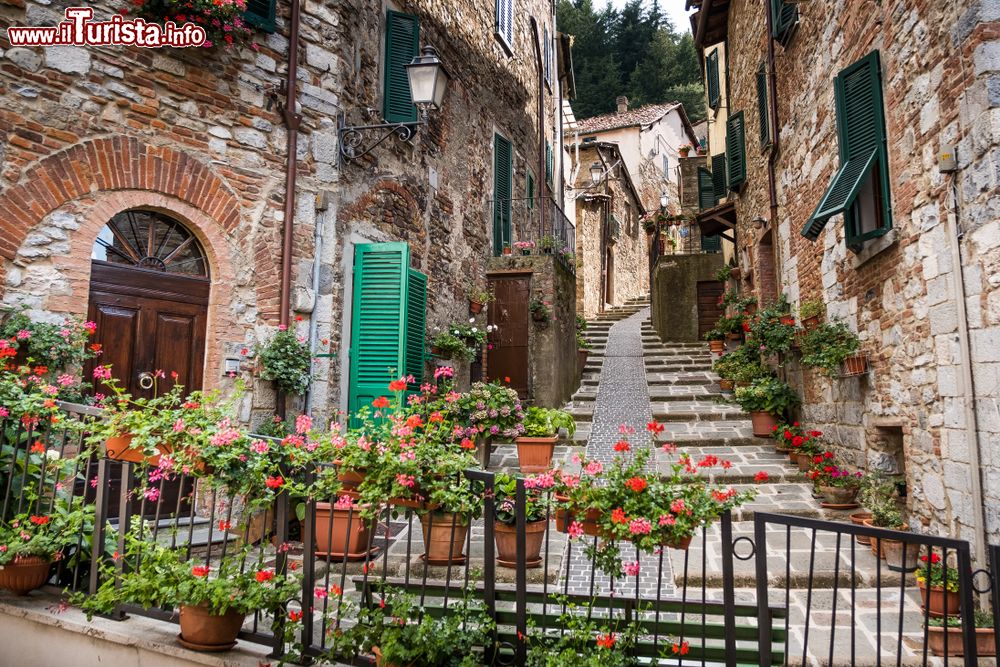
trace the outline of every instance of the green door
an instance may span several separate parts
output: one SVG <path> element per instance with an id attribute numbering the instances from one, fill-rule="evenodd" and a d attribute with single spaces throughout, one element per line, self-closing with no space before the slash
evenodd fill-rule
<path id="1" fill-rule="evenodd" d="M 415 390 L 423 379 L 426 289 L 427 276 L 410 268 L 409 248 L 405 242 L 374 244 L 360 244 L 355 247 L 354 276 L 350 358 L 350 379 L 348 410 L 353 413 L 381 396 L 389 396 L 388 383 L 402 375 L 413 375 L 414 381 L 409 390 Z"/>

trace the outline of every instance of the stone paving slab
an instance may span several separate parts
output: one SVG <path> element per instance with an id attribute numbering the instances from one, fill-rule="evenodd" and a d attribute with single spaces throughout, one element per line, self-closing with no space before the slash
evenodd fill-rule
<path id="1" fill-rule="evenodd" d="M 693 372 L 650 372 L 646 373 L 646 378 L 647 384 L 652 385 L 717 385 L 717 379 L 713 377 L 711 373 L 702 371 L 695 371 Z"/>
<path id="2" fill-rule="evenodd" d="M 654 401 L 675 401 L 700 400 L 719 401 L 723 399 L 723 394 L 711 385 L 660 385 L 649 387 L 648 394 L 649 398 Z"/>
<path id="3" fill-rule="evenodd" d="M 669 422 L 684 421 L 713 421 L 718 422 L 745 419 L 749 416 L 738 407 L 725 403 L 710 401 L 669 401 L 651 403 L 651 412 L 656 420 Z"/>

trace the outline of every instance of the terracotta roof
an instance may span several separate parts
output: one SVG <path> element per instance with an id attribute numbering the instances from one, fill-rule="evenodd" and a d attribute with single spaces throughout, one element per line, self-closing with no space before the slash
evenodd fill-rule
<path id="1" fill-rule="evenodd" d="M 578 120 L 578 130 L 582 133 L 600 132 L 618 128 L 650 124 L 658 120 L 675 108 L 681 106 L 678 101 L 664 104 L 653 104 L 631 109 L 621 113 L 615 112 Z"/>

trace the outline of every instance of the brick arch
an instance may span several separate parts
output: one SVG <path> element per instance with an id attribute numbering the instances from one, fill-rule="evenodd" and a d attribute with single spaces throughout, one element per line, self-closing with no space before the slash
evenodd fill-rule
<path id="1" fill-rule="evenodd" d="M 19 183 L 8 188 L 0 197 L 0 257 L 11 261 L 30 230 L 40 223 L 45 216 L 69 202 L 80 199 L 99 191 L 144 190 L 170 195 L 202 211 L 229 233 L 240 221 L 240 203 L 226 183 L 198 160 L 170 147 L 146 145 L 134 138 L 118 136 L 89 140 L 43 158 L 25 171 Z"/>

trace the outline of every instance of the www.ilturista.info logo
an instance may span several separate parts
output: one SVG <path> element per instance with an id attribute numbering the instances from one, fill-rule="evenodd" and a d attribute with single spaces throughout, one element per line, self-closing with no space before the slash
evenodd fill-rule
<path id="1" fill-rule="evenodd" d="M 92 21 L 93 9 L 88 7 L 72 7 L 65 10 L 66 20 L 53 27 L 8 27 L 8 40 L 12 46 L 45 46 L 68 45 L 91 46 L 125 45 L 149 48 L 202 46 L 208 37 L 204 28 L 189 22 L 179 26 L 170 20 L 162 24 L 148 22 L 141 18 L 126 19 L 116 13 L 108 21 Z"/>

